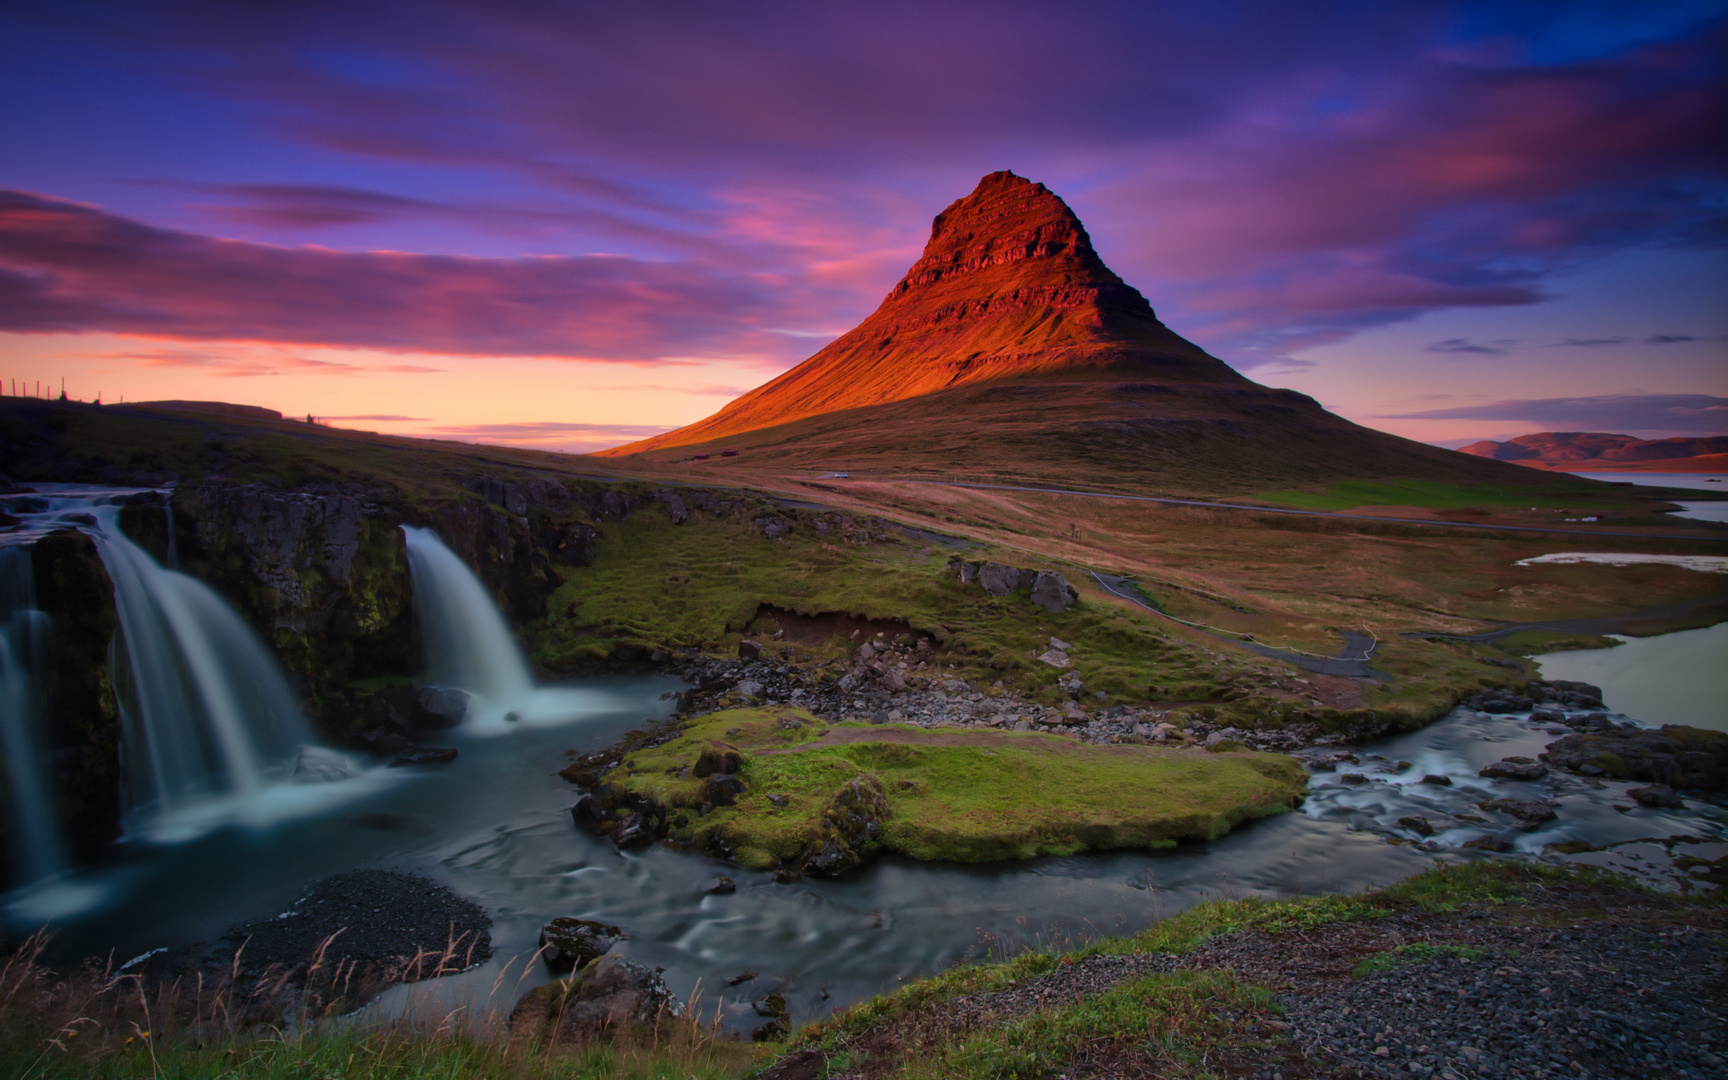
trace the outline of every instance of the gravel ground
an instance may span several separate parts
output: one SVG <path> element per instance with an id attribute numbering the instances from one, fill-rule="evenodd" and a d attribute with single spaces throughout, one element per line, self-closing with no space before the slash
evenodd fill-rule
<path id="1" fill-rule="evenodd" d="M 1728 1078 L 1728 958 L 1720 913 L 1677 909 L 1636 895 L 1611 909 L 1572 901 L 1517 908 L 1518 923 L 1503 921 L 1503 912 L 1384 917 L 1272 934 L 1245 932 L 1223 936 L 1190 953 L 1088 957 L 1007 989 L 946 1000 L 851 1040 L 857 1051 L 882 1050 L 888 1055 L 843 1075 L 877 1077 L 904 1048 L 1096 994 L 1132 977 L 1180 969 L 1232 969 L 1241 981 L 1273 989 L 1282 1012 L 1277 1016 L 1224 1014 L 1243 1038 L 1208 1048 L 1207 1072 L 1222 1077 L 1286 1080 L 1321 1077 L 1475 1080 L 1575 1078 Z M 1168 1060 L 1128 1046 L 1102 1059 L 1068 1065 L 1066 1078 L 1165 1076 Z M 819 1054 L 795 1053 L 766 1075 L 785 1078 L 823 1075 Z"/>
<path id="2" fill-rule="evenodd" d="M 1728 954 L 1704 932 L 1684 927 L 1660 930 L 1598 925 L 1573 928 L 1512 927 L 1484 929 L 1461 939 L 1488 954 L 1476 961 L 1444 956 L 1406 962 L 1354 982 L 1284 998 L 1293 1037 L 1309 1054 L 1352 1065 L 1367 1076 L 1458 1077 L 1728 1077 L 1728 981 L 1723 977 Z"/>

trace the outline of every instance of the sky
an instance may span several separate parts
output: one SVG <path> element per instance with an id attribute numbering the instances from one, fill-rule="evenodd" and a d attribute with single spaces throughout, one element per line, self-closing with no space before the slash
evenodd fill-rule
<path id="1" fill-rule="evenodd" d="M 150 3 L 7 0 L 0 26 L 0 386 L 49 386 L 85 400 L 207 399 L 249 403 L 374 431 L 582 452 L 695 421 L 800 361 L 868 315 L 923 249 L 932 216 L 997 168 L 1044 182 L 1076 209 L 1103 258 L 1175 329 L 1256 380 L 1300 390 L 1359 423 L 1446 445 L 1544 430 L 1594 430 L 1658 437 L 1728 432 L 1728 47 L 1728 0 L 1551 3 L 1013 2 L 586 3 L 504 0 Z"/>

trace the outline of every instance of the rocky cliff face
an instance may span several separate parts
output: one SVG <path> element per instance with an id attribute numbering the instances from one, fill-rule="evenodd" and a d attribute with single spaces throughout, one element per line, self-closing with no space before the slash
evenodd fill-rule
<path id="1" fill-rule="evenodd" d="M 1006 171 L 985 176 L 974 192 L 937 214 L 924 254 L 867 320 L 795 369 L 735 401 L 713 417 L 677 431 L 603 453 L 611 456 L 704 442 L 813 415 L 903 400 L 981 381 L 1028 375 L 1091 373 L 1175 381 L 1244 384 L 1248 381 L 1160 323 L 1146 299 L 1112 272 L 1095 253 L 1086 230 L 1067 205 L 1047 188 Z"/>
<path id="2" fill-rule="evenodd" d="M 33 545 L 31 554 L 36 603 L 51 618 L 54 630 L 44 689 L 51 714 L 55 717 L 49 754 L 67 840 L 74 858 L 86 857 L 119 834 L 120 816 L 120 730 L 109 648 L 117 627 L 113 587 L 92 539 L 73 528 L 49 533 Z"/>
<path id="3" fill-rule="evenodd" d="M 370 724 L 361 703 L 351 700 L 353 682 L 392 675 L 407 676 L 417 664 L 407 558 L 398 516 L 357 490 L 278 491 L 256 485 L 206 483 L 176 491 L 171 504 L 174 539 L 181 568 L 206 582 L 231 601 L 274 648 L 314 718 L 330 733 L 343 736 Z M 131 508 L 123 524 L 146 548 L 152 519 L 146 510 Z"/>

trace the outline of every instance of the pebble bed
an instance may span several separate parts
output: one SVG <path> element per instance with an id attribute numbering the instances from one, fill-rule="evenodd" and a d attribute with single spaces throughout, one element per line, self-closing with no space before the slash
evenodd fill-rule
<path id="1" fill-rule="evenodd" d="M 1438 1077 L 1442 1080 L 1512 1077 L 1728 1077 L 1726 951 L 1704 931 L 1685 927 L 1650 930 L 1608 924 L 1559 929 L 1539 927 L 1484 928 L 1461 940 L 1488 953 L 1477 961 L 1446 956 L 1411 962 L 1315 993 L 1284 996 L 1293 1037 L 1309 1055 L 1346 1063 L 1370 1077 Z"/>

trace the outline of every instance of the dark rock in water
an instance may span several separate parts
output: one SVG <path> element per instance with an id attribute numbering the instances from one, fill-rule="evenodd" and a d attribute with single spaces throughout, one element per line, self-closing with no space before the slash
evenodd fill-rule
<path id="1" fill-rule="evenodd" d="M 772 992 L 753 1002 L 752 1006 L 757 1015 L 768 1018 L 768 1022 L 758 1026 L 751 1031 L 751 1039 L 758 1042 L 784 1039 L 790 1032 L 789 1013 L 783 995 L 777 992 Z"/>
<path id="2" fill-rule="evenodd" d="M 168 500 L 162 493 L 154 491 L 133 493 L 123 501 L 118 516 L 118 524 L 121 531 L 160 564 L 169 565 L 171 521 L 167 508 Z"/>
<path id="3" fill-rule="evenodd" d="M 1428 837 L 1433 835 L 1433 828 L 1425 816 L 1408 816 L 1398 819 L 1397 824 L 1400 828 L 1404 828 L 1420 836 Z"/>
<path id="4" fill-rule="evenodd" d="M 738 653 L 739 657 L 746 660 L 760 660 L 762 653 L 762 646 L 760 642 L 753 639 L 745 639 L 739 642 Z"/>
<path id="5" fill-rule="evenodd" d="M 357 737 L 357 741 L 370 752 L 383 756 L 391 756 L 414 749 L 415 744 L 403 735 L 383 727 L 379 727 L 360 733 Z"/>
<path id="6" fill-rule="evenodd" d="M 1567 736 L 1549 745 L 1544 756 L 1554 767 L 1583 775 L 1600 775 L 1622 780 L 1640 781 L 1672 787 L 1714 791 L 1728 789 L 1728 734 L 1677 725 L 1664 725 L 1660 730 L 1614 729 Z M 1588 766 L 1600 772 L 1584 772 Z"/>
<path id="7" fill-rule="evenodd" d="M 1629 789 L 1626 794 L 1645 808 L 1659 808 L 1678 809 L 1683 807 L 1683 803 L 1679 795 L 1672 789 L 1664 785 L 1653 785 L 1644 787 Z"/>
<path id="8" fill-rule="evenodd" d="M 1510 756 L 1479 770 L 1479 776 L 1492 779 L 1502 779 L 1520 781 L 1534 781 L 1546 775 L 1548 771 L 1547 766 L 1530 758 L 1515 756 Z"/>
<path id="9" fill-rule="evenodd" d="M 700 895 L 720 895 L 731 894 L 736 891 L 736 883 L 729 877 L 722 875 L 707 879 L 700 890 Z"/>
<path id="10" fill-rule="evenodd" d="M 1034 604 L 1053 614 L 1058 614 L 1068 609 L 1078 598 L 1078 593 L 1059 572 L 1045 570 L 1038 573 L 1031 589 L 1031 599 Z"/>
<path id="11" fill-rule="evenodd" d="M 1442 774 L 1427 774 L 1422 777 L 1420 783 L 1433 786 L 1450 787 L 1454 784 L 1450 777 Z"/>
<path id="12" fill-rule="evenodd" d="M 540 933 L 539 940 L 544 961 L 550 969 L 558 972 L 575 970 L 609 952 L 616 943 L 627 939 L 625 932 L 617 927 L 595 921 L 566 917 L 558 917 L 545 924 Z"/>
<path id="13" fill-rule="evenodd" d="M 435 764 L 445 764 L 455 760 L 459 753 L 455 748 L 419 747 L 395 754 L 391 762 L 391 766 Z"/>
<path id="14" fill-rule="evenodd" d="M 625 816 L 611 833 L 611 837 L 619 848 L 630 848 L 646 846 L 657 838 L 651 820 L 641 813 L 632 813 Z"/>
<path id="15" fill-rule="evenodd" d="M 758 976 L 759 972 L 749 968 L 726 980 L 727 984 L 733 986 L 737 986 L 753 980 Z"/>
<path id="16" fill-rule="evenodd" d="M 1367 782 L 1369 778 L 1363 774 L 1349 773 L 1341 774 L 1339 778 L 1342 783 L 1351 786 L 1358 786 Z"/>
<path id="17" fill-rule="evenodd" d="M 96 518 L 89 513 L 70 513 L 62 514 L 59 520 L 71 523 L 94 527 L 97 523 Z"/>
<path id="18" fill-rule="evenodd" d="M 1466 842 L 1461 846 L 1467 849 L 1483 850 L 1501 853 L 1512 851 L 1514 845 L 1498 836 L 1488 834 Z"/>
<path id="19" fill-rule="evenodd" d="M 605 825 L 608 814 L 608 806 L 604 800 L 591 793 L 582 793 L 572 807 L 570 812 L 576 825 L 590 831 L 600 831 Z"/>
<path id="20" fill-rule="evenodd" d="M 456 727 L 465 718 L 472 699 L 466 691 L 454 688 L 428 686 L 419 692 L 415 699 L 416 709 L 415 720 L 420 726 L 438 728 Z"/>
<path id="21" fill-rule="evenodd" d="M 1509 799 L 1480 800 L 1476 805 L 1482 809 L 1507 814 L 1520 820 L 1521 826 L 1527 831 L 1532 831 L 1543 823 L 1554 819 L 1557 815 L 1557 805 L 1551 802 Z"/>
<path id="22" fill-rule="evenodd" d="M 587 1041 L 599 1036 L 613 1036 L 654 1024 L 663 1017 L 674 1018 L 682 1016 L 682 1003 L 670 993 L 658 971 L 609 952 L 576 972 L 574 976 L 529 991 L 512 1010 L 508 1024 L 513 1035 Z"/>

